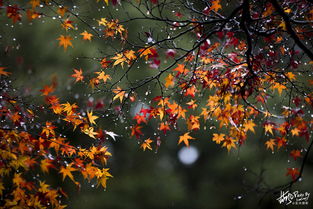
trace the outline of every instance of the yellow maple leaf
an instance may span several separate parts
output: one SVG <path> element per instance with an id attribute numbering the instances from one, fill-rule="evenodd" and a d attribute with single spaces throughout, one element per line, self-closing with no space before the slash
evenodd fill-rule
<path id="1" fill-rule="evenodd" d="M 124 52 L 124 56 L 130 61 L 136 59 L 135 51 L 131 50 L 127 50 L 125 51 Z"/>
<path id="2" fill-rule="evenodd" d="M 94 138 L 97 138 L 95 136 L 99 133 L 95 132 L 94 133 L 94 128 L 92 127 L 88 127 L 84 129 L 83 128 L 83 132 L 92 138 L 96 139 Z"/>
<path id="3" fill-rule="evenodd" d="M 97 19 L 99 26 L 104 25 L 102 26 L 106 26 L 108 22 L 107 22 L 106 18 L 100 18 L 102 19 L 98 20 Z"/>
<path id="4" fill-rule="evenodd" d="M 93 115 L 93 112 L 92 111 L 90 112 L 87 111 L 87 115 L 88 119 L 91 124 L 96 124 L 95 120 L 99 118 L 98 116 Z"/>
<path id="5" fill-rule="evenodd" d="M 142 143 L 141 148 L 145 151 L 147 147 L 149 150 L 152 150 L 152 148 L 150 144 L 154 141 L 149 138 L 147 139 Z"/>
<path id="6" fill-rule="evenodd" d="M 182 142 L 184 142 L 184 143 L 188 148 L 189 146 L 189 141 L 187 140 L 192 140 L 196 139 L 192 137 L 188 134 L 191 132 L 188 132 L 183 135 L 179 137 L 178 145 L 179 144 Z"/>
<path id="7" fill-rule="evenodd" d="M 124 97 L 126 93 L 126 91 L 121 89 L 122 88 L 118 87 L 112 91 L 114 92 L 112 93 L 117 94 L 113 97 L 113 101 L 117 99 L 119 99 L 122 104 L 122 102 Z"/>
<path id="8" fill-rule="evenodd" d="M 224 141 L 225 134 L 218 134 L 214 133 L 213 136 L 212 141 L 216 142 L 216 144 L 220 144 L 223 140 Z"/>
<path id="9" fill-rule="evenodd" d="M 243 124 L 245 132 L 247 132 L 249 130 L 253 132 L 254 134 L 255 132 L 254 127 L 256 126 L 254 122 L 252 121 L 254 120 L 248 120 L 245 124 L 244 122 L 244 126 Z"/>
<path id="10" fill-rule="evenodd" d="M 94 73 L 98 74 L 97 79 L 102 80 L 103 80 L 104 83 L 106 83 L 108 79 L 111 80 L 111 79 L 110 75 L 104 73 L 106 72 L 103 71 L 99 71 L 101 72 L 96 72 Z"/>
<path id="11" fill-rule="evenodd" d="M 69 46 L 73 47 L 72 42 L 71 44 L 72 37 L 68 36 L 66 36 L 60 35 L 60 37 L 56 40 L 59 40 L 59 46 L 63 46 L 65 51 L 66 50 L 67 50 L 68 45 Z"/>
<path id="12" fill-rule="evenodd" d="M 269 132 L 270 133 L 273 135 L 273 130 L 274 126 L 271 124 L 267 124 L 263 127 L 265 128 L 265 133 Z"/>
<path id="13" fill-rule="evenodd" d="M 121 64 L 122 68 L 124 66 L 124 62 L 125 62 L 127 61 L 125 56 L 121 53 L 117 53 L 119 54 L 115 54 L 117 55 L 111 58 L 112 59 L 116 61 L 113 63 L 113 66 L 115 66 L 119 64 Z"/>

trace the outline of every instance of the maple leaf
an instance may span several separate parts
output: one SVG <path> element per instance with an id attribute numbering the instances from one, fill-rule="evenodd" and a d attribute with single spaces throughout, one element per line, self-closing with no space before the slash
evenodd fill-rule
<path id="1" fill-rule="evenodd" d="M 287 146 L 286 145 L 287 140 L 283 137 L 277 137 L 277 141 L 276 139 L 278 149 L 279 149 L 283 146 Z"/>
<path id="2" fill-rule="evenodd" d="M 41 134 L 45 134 L 46 137 L 49 137 L 50 135 L 54 136 L 55 134 L 54 129 L 57 127 L 53 126 L 51 122 L 46 122 L 46 126 L 42 128 L 42 130 Z"/>
<path id="3" fill-rule="evenodd" d="M 275 139 L 271 139 L 265 142 L 265 144 L 267 149 L 271 149 L 273 153 L 274 149 L 275 144 L 276 146 Z"/>
<path id="4" fill-rule="evenodd" d="M 174 76 L 172 74 L 168 74 L 168 75 L 165 79 L 165 84 L 164 84 L 167 89 L 169 86 L 173 87 L 175 83 L 174 80 Z"/>
<path id="5" fill-rule="evenodd" d="M 290 157 L 291 155 L 294 159 L 295 161 L 296 159 L 301 157 L 301 151 L 299 150 L 292 150 L 290 153 Z"/>
<path id="6" fill-rule="evenodd" d="M 95 120 L 99 118 L 98 116 L 94 116 L 92 111 L 90 112 L 87 111 L 87 115 L 88 119 L 91 124 L 95 124 L 96 126 L 96 124 Z"/>
<path id="7" fill-rule="evenodd" d="M 265 133 L 269 132 L 270 133 L 273 135 L 274 135 L 273 132 L 274 125 L 272 124 L 267 124 L 263 127 L 265 128 Z"/>
<path id="8" fill-rule="evenodd" d="M 214 133 L 213 136 L 212 141 L 216 142 L 216 144 L 220 144 L 223 140 L 224 141 L 225 134 L 218 134 Z"/>
<path id="9" fill-rule="evenodd" d="M 111 62 L 112 61 L 109 61 L 105 58 L 103 58 L 100 62 L 102 68 L 107 68 L 108 66 Z"/>
<path id="10" fill-rule="evenodd" d="M 296 78 L 295 74 L 291 72 L 287 72 L 285 75 L 287 78 L 291 80 L 291 81 L 296 80 Z"/>
<path id="11" fill-rule="evenodd" d="M 95 136 L 99 134 L 96 132 L 94 132 L 94 128 L 92 127 L 88 127 L 84 129 L 83 128 L 83 132 L 92 138 L 96 139 L 94 138 L 97 138 Z"/>
<path id="12" fill-rule="evenodd" d="M 71 105 L 68 101 L 67 103 L 63 104 L 62 103 L 63 109 L 64 111 L 68 113 L 66 114 L 70 114 L 69 115 L 73 113 L 76 108 L 78 108 L 78 107 L 75 103 Z"/>
<path id="13" fill-rule="evenodd" d="M 51 86 L 45 85 L 43 89 L 40 90 L 41 93 L 42 91 L 42 95 L 46 96 L 53 92 L 55 91 L 53 90 L 55 90 L 53 86 Z"/>
<path id="14" fill-rule="evenodd" d="M 287 168 L 287 171 L 286 176 L 290 175 L 292 178 L 292 180 L 296 180 L 300 173 L 298 169 L 299 168 Z"/>
<path id="15" fill-rule="evenodd" d="M 196 109 L 198 105 L 197 105 L 195 100 L 191 100 L 191 101 L 185 104 L 189 105 L 188 108 L 192 108 L 194 111 L 195 107 Z M 202 114 L 201 113 L 201 115 L 202 115 Z"/>
<path id="16" fill-rule="evenodd" d="M 13 113 L 15 114 L 10 114 L 10 119 L 15 123 L 19 122 L 21 118 L 21 117 L 18 112 Z"/>
<path id="17" fill-rule="evenodd" d="M 142 48 L 144 49 L 139 49 L 138 52 L 140 54 L 140 58 L 141 57 L 145 56 L 145 59 L 148 60 L 150 55 L 152 55 L 153 54 L 152 49 L 154 48 Z"/>
<path id="18" fill-rule="evenodd" d="M 55 168 L 55 167 L 52 163 L 53 161 L 49 159 L 45 159 L 41 160 L 40 166 L 42 171 L 45 173 L 49 173 L 49 168 Z"/>
<path id="19" fill-rule="evenodd" d="M 124 66 L 124 62 L 126 62 L 126 57 L 121 53 L 117 53 L 119 54 L 115 54 L 117 55 L 111 58 L 112 59 L 116 61 L 113 63 L 113 66 L 115 66 L 119 64 L 121 64 L 122 68 Z"/>
<path id="20" fill-rule="evenodd" d="M 249 130 L 253 132 L 254 134 L 255 132 L 254 127 L 256 126 L 254 122 L 252 121 L 254 120 L 248 120 L 245 124 L 244 122 L 244 126 L 243 124 L 245 132 L 247 132 Z"/>
<path id="21" fill-rule="evenodd" d="M 131 128 L 131 136 L 136 136 L 137 139 L 143 134 L 141 130 L 142 126 L 140 126 L 136 124 L 136 125 Z"/>
<path id="22" fill-rule="evenodd" d="M 218 10 L 222 9 L 222 7 L 220 3 L 220 0 L 214 0 L 210 3 L 212 3 L 212 7 L 211 5 L 210 10 L 215 10 L 213 11 L 218 12 Z"/>
<path id="23" fill-rule="evenodd" d="M 124 56 L 130 61 L 136 59 L 135 51 L 131 50 L 127 50 L 125 51 L 124 52 Z"/>
<path id="24" fill-rule="evenodd" d="M 178 64 L 178 66 L 174 69 L 173 70 L 173 71 L 177 71 L 178 72 L 176 76 L 177 77 L 181 74 L 185 75 L 190 71 L 184 67 L 186 66 L 182 64 Z"/>
<path id="25" fill-rule="evenodd" d="M 67 30 L 71 28 L 74 29 L 74 26 L 72 25 L 73 21 L 68 20 L 70 19 L 65 19 L 67 20 L 63 20 L 65 21 L 61 24 L 64 29 Z"/>
<path id="26" fill-rule="evenodd" d="M 230 148 L 235 148 L 236 150 L 236 143 L 235 145 L 236 140 L 231 138 L 232 137 L 227 137 L 223 140 L 223 144 L 222 147 L 226 147 L 228 151 L 228 152 L 232 149 Z"/>
<path id="27" fill-rule="evenodd" d="M 295 128 L 291 130 L 292 137 L 293 136 L 299 136 L 299 134 L 300 130 L 297 128 Z"/>
<path id="28" fill-rule="evenodd" d="M 122 104 L 122 102 L 124 97 L 126 93 L 126 91 L 121 89 L 122 88 L 118 87 L 112 91 L 114 92 L 112 93 L 117 94 L 113 97 L 113 101 L 117 99 L 119 99 Z"/>
<path id="29" fill-rule="evenodd" d="M 141 148 L 145 151 L 147 147 L 149 150 L 152 150 L 152 148 L 150 144 L 154 141 L 149 138 L 147 139 L 142 143 Z"/>
<path id="30" fill-rule="evenodd" d="M 67 11 L 68 13 L 68 11 L 67 7 L 61 6 L 63 7 L 59 7 L 57 10 L 57 12 L 62 18 L 64 16 Z"/>
<path id="31" fill-rule="evenodd" d="M 99 75 L 96 77 L 100 80 L 104 80 L 103 81 L 105 84 L 109 78 L 110 81 L 111 79 L 110 75 L 105 74 L 105 72 L 102 71 L 98 72 L 94 72 Z"/>
<path id="32" fill-rule="evenodd" d="M 91 39 L 93 36 L 90 32 L 89 34 L 86 30 L 83 32 L 79 34 L 83 36 L 83 40 L 87 40 L 91 41 Z"/>
<path id="33" fill-rule="evenodd" d="M 179 137 L 178 145 L 179 144 L 182 142 L 184 142 L 184 143 L 188 148 L 189 146 L 189 141 L 187 140 L 194 140 L 196 139 L 192 137 L 188 134 L 191 132 L 186 132 L 185 134 Z"/>
<path id="34" fill-rule="evenodd" d="M 64 179 L 68 176 L 71 180 L 75 182 L 74 177 L 72 174 L 72 172 L 77 170 L 77 169 L 72 167 L 72 163 L 71 163 L 65 167 L 63 166 L 61 167 L 59 173 L 61 173 L 63 175 L 62 179 L 64 182 Z"/>
<path id="35" fill-rule="evenodd" d="M 60 37 L 56 40 L 59 40 L 59 46 L 63 46 L 65 51 L 66 50 L 67 50 L 68 45 L 69 46 L 73 47 L 72 42 L 71 44 L 72 37 L 68 36 L 60 35 Z"/>
<path id="36" fill-rule="evenodd" d="M 8 75 L 12 73 L 5 71 L 3 70 L 7 68 L 5 67 L 0 67 L 0 75 L 8 76 Z"/>
<path id="37" fill-rule="evenodd" d="M 192 87 L 187 88 L 184 94 L 184 96 L 188 96 L 188 95 L 192 97 L 195 97 L 195 92 L 196 94 L 197 90 L 195 86 L 195 85 L 190 86 Z"/>
<path id="38" fill-rule="evenodd" d="M 163 123 L 163 121 L 160 125 L 159 129 L 161 132 L 162 130 L 165 135 L 167 131 L 171 130 L 168 124 L 167 123 Z"/>
<path id="39" fill-rule="evenodd" d="M 39 6 L 40 6 L 40 0 L 30 0 L 28 3 L 31 5 L 33 9 Z"/>
<path id="40" fill-rule="evenodd" d="M 114 177 L 107 171 L 110 169 L 106 168 L 108 169 L 101 169 L 103 170 L 98 169 L 95 174 L 96 175 L 98 180 L 98 184 L 97 186 L 101 185 L 104 188 L 106 188 L 106 184 L 108 177 Z"/>
<path id="41" fill-rule="evenodd" d="M 104 25 L 102 26 L 106 26 L 108 22 L 107 22 L 106 18 L 100 18 L 102 19 L 98 20 L 97 19 L 99 26 Z"/>
<path id="42" fill-rule="evenodd" d="M 285 85 L 275 82 L 274 86 L 271 88 L 276 89 L 277 89 L 277 90 L 279 94 L 280 95 L 281 95 L 283 90 L 287 88 Z"/>
<path id="43" fill-rule="evenodd" d="M 83 81 L 84 77 L 82 74 L 83 73 L 82 69 L 76 70 L 78 69 L 74 69 L 74 71 L 75 73 L 70 76 L 76 78 L 75 82 L 82 81 Z"/>

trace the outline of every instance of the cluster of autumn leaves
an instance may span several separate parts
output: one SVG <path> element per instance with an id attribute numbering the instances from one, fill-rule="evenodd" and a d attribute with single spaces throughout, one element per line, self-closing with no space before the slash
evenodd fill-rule
<path id="1" fill-rule="evenodd" d="M 287 107 L 282 108 L 281 114 L 273 113 L 266 107 L 266 103 L 271 99 L 270 93 L 282 96 L 288 88 L 288 81 L 293 82 L 297 80 L 296 74 L 292 72 L 283 72 L 279 75 L 273 71 L 264 71 L 256 64 L 252 64 L 253 75 L 244 59 L 247 48 L 245 41 L 241 40 L 232 32 L 224 32 L 220 31 L 216 33 L 217 42 L 213 43 L 204 42 L 199 48 L 199 60 L 196 54 L 188 53 L 182 62 L 176 62 L 175 67 L 162 71 L 158 71 L 161 85 L 165 92 L 177 92 L 178 96 L 165 95 L 154 97 L 150 106 L 142 108 L 134 117 L 134 123 L 131 128 L 130 136 L 137 138 L 141 142 L 140 147 L 144 150 L 154 150 L 153 144 L 158 148 L 168 132 L 176 130 L 182 132 L 177 139 L 177 143 L 189 146 L 195 138 L 195 132 L 206 129 L 210 123 L 219 129 L 212 134 L 211 140 L 222 147 L 226 148 L 228 152 L 241 146 L 247 139 L 249 134 L 255 134 L 257 125 L 263 128 L 266 149 L 273 152 L 287 147 L 293 137 L 303 137 L 308 141 L 312 121 L 304 118 L 300 105 L 311 108 L 313 103 L 313 95 L 309 94 L 304 98 L 294 97 L 293 102 L 295 108 Z M 5 200 L 6 206 L 22 206 L 43 207 L 43 202 L 62 208 L 56 197 L 60 194 L 65 195 L 62 189 L 54 189 L 43 181 L 28 179 L 26 174 L 31 170 L 41 170 L 44 174 L 55 170 L 62 175 L 63 180 L 68 178 L 78 185 L 73 174 L 80 173 L 84 179 L 97 181 L 99 185 L 105 188 L 107 179 L 112 176 L 104 166 L 111 154 L 103 144 L 87 148 L 75 147 L 71 145 L 70 140 L 57 134 L 57 124 L 48 120 L 41 128 L 38 135 L 24 131 L 0 129 L 1 142 L 1 159 L 0 176 L 11 178 L 12 190 L 8 193 L 3 182 L 0 182 L 0 195 L 7 193 Z M 110 69 L 115 68 L 129 66 L 138 59 L 159 65 L 160 60 L 156 59 L 162 50 L 153 45 L 136 49 L 124 49 L 111 56 L 104 57 L 98 60 L 101 68 L 86 79 L 85 72 L 81 69 L 74 69 L 72 76 L 76 82 L 87 82 L 92 89 L 113 79 Z M 105 131 L 96 128 L 97 117 L 92 110 L 86 111 L 86 116 L 77 111 L 79 107 L 75 104 L 61 103 L 59 98 L 52 94 L 56 87 L 52 84 L 44 87 L 41 91 L 47 103 L 54 114 L 77 130 L 93 139 L 100 141 L 104 139 Z M 15 99 L 8 97 L 0 112 L 1 116 L 10 119 L 13 125 L 18 125 L 28 118 L 37 118 L 36 114 L 30 109 L 21 106 Z M 103 38 L 114 38 L 119 37 L 122 41 L 127 39 L 127 31 L 119 21 L 100 18 L 97 22 L 103 33 Z M 70 30 L 79 31 L 73 24 L 73 20 L 67 18 L 62 20 L 61 26 L 67 33 L 58 37 L 59 45 L 66 49 L 73 46 L 72 37 L 68 34 Z M 112 90 L 112 100 L 121 103 L 137 100 L 126 87 L 115 86 Z M 30 8 L 26 10 L 28 19 L 32 20 L 43 16 L 35 10 L 42 3 L 49 3 L 49 1 L 29 0 Z M 16 5 L 7 7 L 7 17 L 12 19 L 14 23 L 21 20 L 21 9 Z M 149 136 L 144 130 L 144 126 L 153 120 L 158 122 L 158 136 Z M 288 53 L 282 45 L 282 36 L 273 37 L 275 43 L 280 50 L 270 55 L 274 57 L 283 56 Z M 212 1 L 212 6 L 203 12 L 207 13 L 220 11 L 221 7 L 220 0 Z M 227 58 L 213 56 L 222 48 L 226 48 L 234 53 L 229 53 Z M 295 180 L 300 172 L 298 168 L 287 168 L 287 174 Z M 93 34 L 85 30 L 79 32 L 83 40 L 93 41 Z M 72 13 L 64 6 L 60 5 L 57 12 L 62 18 Z M 300 148 L 290 150 L 290 156 L 295 160 L 302 157 Z M 0 76 L 9 76 L 4 67 L 0 67 Z M 256 63 L 265 62 L 264 57 L 260 56 L 255 59 Z M 275 118 L 287 118 L 282 122 L 273 122 Z M 177 52 L 172 49 L 170 56 L 174 58 Z M 201 33 L 200 27 L 195 29 L 194 34 Z M 251 104 L 250 97 L 255 98 L 256 103 Z M 194 66 L 192 62 L 200 62 L 199 66 Z M 270 7 L 265 10 L 271 15 Z M 266 121 L 262 124 L 257 124 L 260 120 Z M 221 46 L 222 40 L 226 43 Z M 150 1 L 154 4 L 158 1 Z"/>
<path id="2" fill-rule="evenodd" d="M 74 174 L 81 174 L 83 178 L 89 181 L 95 181 L 100 186 L 106 188 L 107 179 L 112 176 L 105 167 L 107 160 L 111 155 L 106 146 L 101 143 L 97 143 L 98 145 L 85 148 L 71 145 L 71 140 L 56 132 L 58 124 L 49 120 L 37 130 L 33 128 L 26 130 L 21 130 L 25 127 L 32 126 L 27 124 L 39 119 L 39 115 L 35 114 L 32 108 L 20 102 L 19 98 L 12 94 L 4 93 L 0 111 L 0 117 L 4 118 L 11 121 L 11 126 L 8 120 L 8 128 L 0 128 L 0 154 L 1 158 L 0 165 L 0 193 L 4 202 L 4 207 L 24 207 L 44 208 L 50 205 L 54 208 L 62 208 L 66 206 L 60 204 L 60 196 L 67 196 L 61 188 L 55 189 L 39 178 L 32 178 L 32 174 L 41 171 L 42 173 L 57 172 L 61 175 L 64 181 L 67 177 L 71 180 L 80 188 L 80 183 L 75 180 Z M 61 104 L 55 95 L 51 95 L 55 89 L 55 84 L 44 87 L 41 91 L 52 112 L 53 112 L 61 119 L 73 127 L 73 131 L 77 129 L 92 138 L 104 141 L 105 131 L 100 129 L 96 131 L 94 129 L 98 117 L 94 115 L 92 111 L 87 111 L 87 117 L 82 116 L 77 110 L 78 106 L 75 104 L 65 103 Z M 8 76 L 9 72 L 5 71 L 5 67 L 0 67 L 0 76 Z M 11 179 L 8 181 L 3 181 L 6 179 Z"/>

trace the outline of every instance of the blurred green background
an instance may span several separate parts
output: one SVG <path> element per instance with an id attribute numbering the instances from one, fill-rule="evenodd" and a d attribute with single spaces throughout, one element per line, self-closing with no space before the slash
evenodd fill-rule
<path id="1" fill-rule="evenodd" d="M 299 167 L 299 161 L 295 162 L 284 149 L 274 153 L 265 149 L 264 143 L 268 137 L 265 137 L 261 128 L 256 130 L 256 134 L 251 134 L 245 144 L 237 150 L 229 152 L 211 141 L 212 134 L 220 131 L 212 127 L 216 124 L 211 121 L 203 125 L 206 126 L 192 136 L 198 139 L 191 142 L 192 147 L 186 151 L 182 145 L 177 146 L 177 140 L 180 134 L 174 131 L 162 136 L 162 144 L 158 151 L 141 151 L 136 139 L 130 137 L 129 131 L 124 128 L 129 127 L 133 110 L 142 103 L 147 104 L 149 100 L 159 93 L 153 84 L 138 90 L 138 103 L 128 104 L 124 107 L 125 115 L 121 116 L 114 114 L 114 110 L 107 107 L 97 113 L 100 117 L 98 126 L 109 131 L 113 131 L 119 135 L 116 141 L 108 140 L 109 151 L 114 155 L 107 164 L 114 177 L 108 181 L 107 191 L 96 187 L 96 182 L 86 182 L 80 179 L 83 183 L 80 192 L 70 181 L 60 182 L 60 179 L 45 175 L 49 182 L 65 186 L 65 191 L 69 193 L 69 199 L 65 200 L 69 208 L 78 209 L 90 208 L 94 209 L 107 208 L 117 209 L 164 208 L 241 208 L 284 208 L 277 202 L 278 194 L 263 194 L 268 190 L 289 181 L 290 177 L 285 176 L 287 167 Z M 101 99 L 107 104 L 111 94 L 97 93 L 92 91 L 88 84 L 80 83 L 74 84 L 74 79 L 70 77 L 74 68 L 82 68 L 84 73 L 91 74 L 100 69 L 99 61 L 90 58 L 100 58 L 114 52 L 114 47 L 121 45 L 117 39 L 113 41 L 95 37 L 92 42 L 82 40 L 79 33 L 90 29 L 70 14 L 69 17 L 78 29 L 65 32 L 60 25 L 60 21 L 52 11 L 48 12 L 50 17 L 44 18 L 30 22 L 25 19 L 21 22 L 13 24 L 5 16 L 5 12 L 0 10 L 1 14 L 0 23 L 0 66 L 7 66 L 12 75 L 15 86 L 24 94 L 31 97 L 34 103 L 44 103 L 39 91 L 44 85 L 48 85 L 55 76 L 58 83 L 56 94 L 61 97 L 62 102 L 68 101 L 77 103 L 83 108 L 87 109 L 87 102 L 91 97 L 95 100 Z M 79 15 L 92 25 L 97 26 L 95 19 L 111 16 L 124 20 L 138 14 L 134 9 L 126 5 L 108 8 L 103 4 L 92 1 L 79 1 L 74 12 L 79 11 Z M 301 182 L 295 184 L 293 188 L 302 192 L 313 192 L 313 167 L 311 155 L 307 163 Z M 143 33 L 149 31 L 152 27 L 150 22 L 138 21 L 125 24 L 130 31 L 129 40 L 137 40 L 138 32 Z M 138 63 L 137 70 L 130 75 L 134 82 L 141 76 L 153 75 L 155 71 L 143 63 Z M 69 34 L 74 38 L 73 42 L 74 48 L 70 48 L 65 52 L 56 39 L 62 34 Z M 67 136 L 75 140 L 76 144 L 90 144 L 90 138 L 68 131 Z M 194 163 L 186 164 L 179 158 L 179 154 L 189 158 L 195 157 Z M 121 76 L 125 69 L 118 68 L 111 73 L 113 79 Z M 145 133 L 154 133 L 157 129 L 152 125 L 145 128 Z M 186 46 L 194 40 L 188 37 L 180 42 Z M 156 29 L 163 26 L 157 24 L 153 26 L 154 33 L 162 33 Z M 73 9 L 72 1 L 67 1 L 68 6 Z M 294 208 L 302 208 L 306 206 L 294 206 Z M 127 82 L 122 82 L 121 85 L 127 86 Z M 56 11 L 56 6 L 50 8 Z M 310 197 L 311 208 L 313 201 Z M 148 88 L 149 95 L 145 94 Z M 41 118 L 42 122 L 47 119 Z"/>

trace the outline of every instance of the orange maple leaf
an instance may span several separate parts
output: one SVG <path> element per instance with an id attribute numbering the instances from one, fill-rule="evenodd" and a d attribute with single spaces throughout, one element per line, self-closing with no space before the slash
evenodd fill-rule
<path id="1" fill-rule="evenodd" d="M 93 36 L 90 32 L 89 34 L 86 30 L 83 32 L 79 34 L 83 36 L 83 40 L 87 40 L 91 41 L 91 39 Z"/>
<path id="2" fill-rule="evenodd" d="M 165 84 L 164 84 L 167 89 L 169 86 L 173 87 L 175 83 L 174 80 L 174 76 L 172 74 L 168 74 L 168 75 L 165 79 Z"/>
<path id="3" fill-rule="evenodd" d="M 67 50 L 68 45 L 69 46 L 73 47 L 72 42 L 71 44 L 72 37 L 68 36 L 66 36 L 60 35 L 60 37 L 56 40 L 59 40 L 59 46 L 63 46 L 65 51 L 66 50 Z"/>
<path id="4" fill-rule="evenodd" d="M 47 96 L 51 93 L 55 91 L 53 90 L 55 90 L 53 86 L 51 86 L 45 85 L 43 89 L 40 90 L 41 93 L 42 91 L 42 95 Z"/>
<path id="5" fill-rule="evenodd" d="M 95 120 L 99 118 L 98 116 L 94 116 L 92 111 L 90 112 L 87 111 L 87 115 L 88 119 L 91 124 L 96 124 Z"/>
<path id="6" fill-rule="evenodd" d="M 5 71 L 3 70 L 7 68 L 5 67 L 0 67 L 0 75 L 8 76 L 8 75 L 12 73 Z"/>
<path id="7" fill-rule="evenodd" d="M 275 144 L 276 146 L 275 139 L 271 139 L 265 142 L 265 144 L 267 149 L 271 149 L 273 153 L 274 149 Z"/>
<path id="8" fill-rule="evenodd" d="M 194 140 L 196 139 L 192 137 L 188 134 L 191 132 L 186 132 L 184 135 L 180 136 L 178 143 L 179 145 L 181 142 L 185 142 L 184 143 L 188 148 L 189 146 L 189 141 L 187 140 Z"/>
<path id="9" fill-rule="evenodd" d="M 75 82 L 82 81 L 83 81 L 84 77 L 82 74 L 83 73 L 82 69 L 76 70 L 78 69 L 74 69 L 74 71 L 75 73 L 70 76 L 76 78 Z"/>
<path id="10" fill-rule="evenodd" d="M 181 74 L 185 75 L 190 71 L 184 67 L 186 66 L 182 64 L 180 64 L 179 63 L 177 67 L 173 69 L 173 71 L 177 71 L 178 72 L 176 76 L 176 77 L 180 75 Z"/>
<path id="11" fill-rule="evenodd" d="M 68 176 L 71 180 L 75 182 L 74 177 L 72 174 L 72 172 L 77 170 L 77 169 L 72 167 L 72 163 L 66 166 L 67 167 L 62 166 L 60 169 L 59 174 L 60 172 L 63 176 L 62 180 L 64 181 L 64 179 Z"/>
<path id="12" fill-rule="evenodd" d="M 210 10 L 214 10 L 216 12 L 220 9 L 222 9 L 222 7 L 220 3 L 220 0 L 216 0 L 212 1 L 212 7 L 211 5 Z"/>

